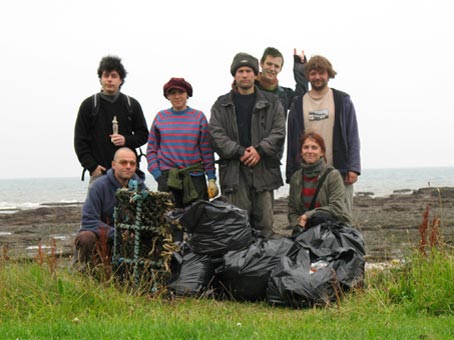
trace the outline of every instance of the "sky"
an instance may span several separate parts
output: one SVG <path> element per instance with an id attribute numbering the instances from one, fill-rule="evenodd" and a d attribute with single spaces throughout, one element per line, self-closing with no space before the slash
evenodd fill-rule
<path id="1" fill-rule="evenodd" d="M 0 178 L 77 177 L 82 172 L 73 147 L 74 122 L 81 102 L 100 89 L 96 71 L 102 57 L 109 54 L 121 57 L 128 74 L 121 91 L 140 101 L 149 127 L 157 111 L 170 107 L 162 92 L 163 85 L 172 77 L 183 77 L 193 85 L 194 93 L 187 104 L 192 107 L 203 111 L 209 120 L 211 106 L 219 96 L 228 92 L 233 79 L 229 71 L 234 55 L 239 52 L 246 52 L 260 58 L 266 46 L 276 47 L 284 54 L 285 62 L 279 77 L 280 85 L 294 87 L 292 68 L 293 49 L 304 50 L 308 57 L 318 54 L 329 58 L 338 75 L 329 82 L 329 86 L 349 93 L 356 109 L 360 133 L 362 168 L 385 168 L 454 166 L 453 109 L 449 100 L 453 95 L 454 27 L 449 1 L 392 0 L 372 1 L 351 0 L 297 1 L 240 0 L 218 1 L 195 0 L 189 1 L 49 0 L 3 1 L 0 5 L 0 58 L 3 68 L 0 86 L 1 99 L 0 148 L 1 161 Z"/>

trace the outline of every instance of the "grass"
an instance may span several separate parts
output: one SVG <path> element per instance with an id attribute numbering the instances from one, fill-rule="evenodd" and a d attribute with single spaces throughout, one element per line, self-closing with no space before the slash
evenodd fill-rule
<path id="1" fill-rule="evenodd" d="M 272 307 L 264 302 L 254 303 L 243 303 L 210 299 L 180 298 L 175 300 L 135 293 L 128 287 L 120 286 L 102 275 L 98 279 L 68 272 L 55 255 L 45 256 L 41 251 L 34 262 L 9 261 L 4 253 L 0 259 L 0 339 L 24 340 L 29 339 L 82 339 L 137 340 L 146 339 L 191 340 L 258 339 L 262 340 L 305 339 L 454 339 L 454 251 L 443 244 L 439 237 L 438 221 L 430 222 L 427 208 L 420 228 L 421 240 L 418 250 L 402 264 L 383 270 L 368 270 L 364 287 L 344 296 L 339 303 L 324 307 L 299 310 Z"/>
<path id="2" fill-rule="evenodd" d="M 56 269 L 55 264 L 47 265 L 41 261 L 30 263 L 4 261 L 0 263 L 0 339 L 207 339 L 211 340 L 225 339 L 454 339 L 454 317 L 452 313 L 454 306 L 454 267 L 453 254 L 435 250 L 426 255 L 414 254 L 405 265 L 382 271 L 370 271 L 367 275 L 365 287 L 344 297 L 340 305 L 301 310 L 272 307 L 265 303 L 246 303 L 188 298 L 169 301 L 161 297 L 151 298 L 145 295 L 137 295 L 110 282 L 101 282 L 89 277 L 69 273 L 66 269 Z"/>

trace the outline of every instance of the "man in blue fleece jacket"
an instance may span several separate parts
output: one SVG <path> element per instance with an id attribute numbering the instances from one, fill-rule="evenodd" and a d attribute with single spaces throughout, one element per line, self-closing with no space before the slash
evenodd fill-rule
<path id="1" fill-rule="evenodd" d="M 347 209 L 351 215 L 353 204 L 353 186 L 361 173 L 360 140 L 356 112 L 352 101 L 349 95 L 341 91 L 328 87 L 329 80 L 335 78 L 336 74 L 330 61 L 325 56 L 311 56 L 305 67 L 306 76 L 311 85 L 311 90 L 305 94 L 295 97 L 289 113 L 288 122 L 287 149 L 286 182 L 290 183 L 291 176 L 301 168 L 301 138 L 307 131 L 316 132 L 322 136 L 326 145 L 326 154 L 327 164 L 332 166 L 340 172 L 344 180 Z"/>
<path id="2" fill-rule="evenodd" d="M 99 260 L 100 250 L 104 248 L 106 255 L 110 256 L 114 235 L 114 217 L 115 195 L 118 188 L 127 188 L 131 181 L 137 181 L 137 186 L 140 191 L 145 188 L 144 182 L 145 176 L 140 170 L 136 171 L 137 166 L 135 153 L 130 149 L 126 147 L 122 147 L 115 152 L 111 167 L 104 176 L 95 181 L 89 190 L 88 195 L 83 207 L 82 214 L 81 227 L 75 239 L 75 263 L 79 263 L 82 269 L 89 263 L 95 264 Z"/>

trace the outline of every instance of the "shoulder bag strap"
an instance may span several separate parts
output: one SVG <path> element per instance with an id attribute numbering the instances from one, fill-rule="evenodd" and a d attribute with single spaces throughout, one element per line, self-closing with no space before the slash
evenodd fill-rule
<path id="1" fill-rule="evenodd" d="M 318 183 L 316 190 L 314 194 L 310 205 L 309 210 L 313 210 L 315 207 L 317 197 L 322 186 L 327 176 L 333 169 L 333 167 L 328 167 L 323 174 L 319 180 Z"/>

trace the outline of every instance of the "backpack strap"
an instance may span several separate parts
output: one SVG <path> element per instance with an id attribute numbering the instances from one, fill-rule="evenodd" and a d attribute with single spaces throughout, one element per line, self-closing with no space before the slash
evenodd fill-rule
<path id="1" fill-rule="evenodd" d="M 100 97 L 100 93 L 97 93 L 93 95 L 93 99 L 92 116 L 93 120 L 94 120 L 99 112 L 100 106 L 100 101 L 101 103 Z"/>
<path id="2" fill-rule="evenodd" d="M 126 98 L 126 104 L 128 112 L 128 116 L 132 119 L 132 115 L 133 111 L 130 97 L 127 95 L 123 94 Z"/>
<path id="3" fill-rule="evenodd" d="M 139 152 L 137 156 L 138 162 L 139 164 L 140 162 L 142 157 L 145 158 L 146 161 L 147 154 L 142 151 L 141 147 L 137 148 L 139 149 Z"/>
<path id="4" fill-rule="evenodd" d="M 316 200 L 316 199 L 323 184 L 327 176 L 334 168 L 330 166 L 331 167 L 328 167 L 320 178 L 318 182 L 318 184 L 316 190 L 314 194 L 310 205 L 309 210 L 313 210 L 315 208 Z"/>

